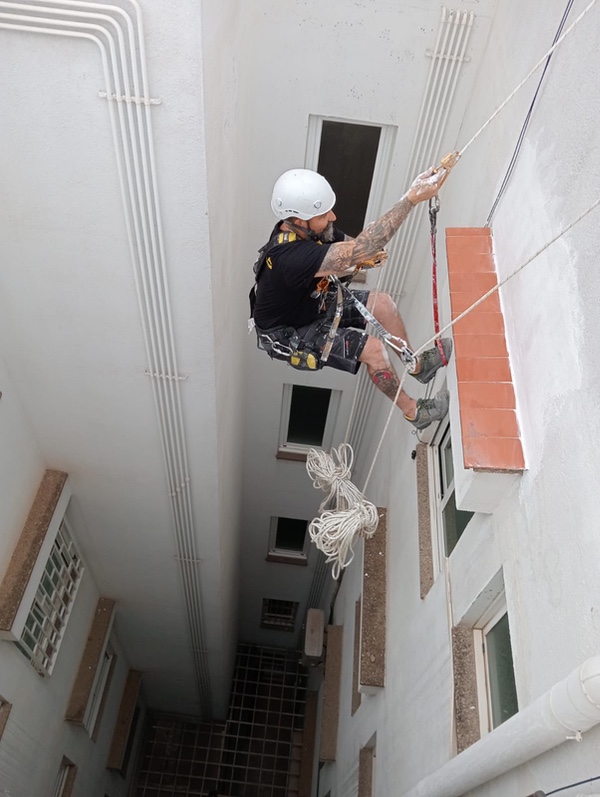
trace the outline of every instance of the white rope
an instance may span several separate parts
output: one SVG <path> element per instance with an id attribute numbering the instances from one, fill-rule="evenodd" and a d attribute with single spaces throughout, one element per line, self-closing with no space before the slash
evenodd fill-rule
<path id="1" fill-rule="evenodd" d="M 518 92 L 528 81 L 537 70 L 572 31 L 594 6 L 598 0 L 592 0 L 589 4 L 556 41 L 552 46 L 540 59 L 532 68 L 525 78 L 517 86 L 505 100 L 471 138 L 460 150 L 461 157 L 472 144 Z"/>
<path id="2" fill-rule="evenodd" d="M 337 580 L 341 570 L 348 566 L 354 557 L 354 542 L 359 538 L 372 536 L 377 528 L 379 517 L 376 507 L 368 501 L 350 480 L 353 452 L 350 444 L 344 443 L 337 449 L 333 448 L 331 455 L 322 450 L 312 449 L 308 453 L 306 467 L 315 487 L 329 493 L 319 507 L 319 516 L 310 523 L 308 528 L 311 540 L 325 554 L 327 562 L 333 562 L 332 577 Z"/>

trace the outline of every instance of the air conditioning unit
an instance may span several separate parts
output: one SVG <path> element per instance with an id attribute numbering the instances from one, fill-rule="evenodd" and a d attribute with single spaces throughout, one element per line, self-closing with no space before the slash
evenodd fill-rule
<path id="1" fill-rule="evenodd" d="M 323 659 L 324 631 L 324 610 L 311 608 L 307 613 L 302 662 L 305 666 L 315 665 L 321 663 Z"/>

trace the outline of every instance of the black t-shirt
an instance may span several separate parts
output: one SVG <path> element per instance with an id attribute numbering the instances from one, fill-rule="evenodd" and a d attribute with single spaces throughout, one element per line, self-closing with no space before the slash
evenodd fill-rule
<path id="1" fill-rule="evenodd" d="M 319 281 L 314 275 L 318 272 L 331 244 L 322 244 L 306 239 L 298 239 L 275 245 L 268 253 L 268 260 L 259 277 L 254 312 L 254 319 L 258 328 L 264 330 L 280 326 L 287 326 L 298 328 L 309 324 L 321 314 L 319 310 L 320 297 L 313 295 Z M 345 237 L 343 232 L 335 229 L 335 242 L 343 241 Z M 276 226 L 273 236 L 280 231 Z"/>

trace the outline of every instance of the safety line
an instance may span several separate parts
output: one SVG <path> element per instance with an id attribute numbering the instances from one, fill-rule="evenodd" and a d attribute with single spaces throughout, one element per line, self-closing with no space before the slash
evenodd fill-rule
<path id="1" fill-rule="evenodd" d="M 548 248 L 568 232 L 596 208 L 600 205 L 600 197 L 590 206 L 567 225 L 556 235 L 548 241 L 517 268 L 484 294 L 452 321 L 440 330 L 439 336 L 441 336 L 471 312 L 483 302 L 521 272 L 524 268 L 537 258 Z M 405 370 L 403 375 L 378 443 L 362 492 L 364 495 L 368 486 L 386 434 L 392 418 L 397 410 L 396 402 L 402 390 L 408 372 Z M 436 342 L 438 335 L 434 335 L 413 352 L 417 356 Z"/>
<path id="2" fill-rule="evenodd" d="M 552 54 L 547 58 L 532 99 L 519 135 L 517 141 L 513 154 L 499 190 L 488 215 L 486 221 L 485 226 L 491 226 L 491 220 L 505 192 L 516 165 L 535 106 L 552 58 Z M 573 6 L 574 0 L 569 0 L 553 40 L 554 45 L 562 33 L 569 14 Z"/>
<path id="3" fill-rule="evenodd" d="M 589 4 L 556 41 L 551 47 L 534 66 L 523 80 L 517 86 L 505 100 L 494 112 L 488 119 L 460 150 L 460 156 L 464 154 L 479 136 L 488 126 L 525 84 L 535 72 L 573 30 L 592 8 L 596 4 L 597 0 L 592 0 Z"/>

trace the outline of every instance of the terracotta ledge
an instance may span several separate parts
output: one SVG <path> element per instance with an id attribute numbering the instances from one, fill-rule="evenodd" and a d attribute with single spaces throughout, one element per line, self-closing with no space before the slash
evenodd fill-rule
<path id="1" fill-rule="evenodd" d="M 311 797 L 312 791 L 313 769 L 315 746 L 317 715 L 318 693 L 313 691 L 308 691 L 305 709 L 302 743 L 298 792 L 298 797 Z"/>
<path id="2" fill-rule="evenodd" d="M 132 731 L 133 720 L 142 678 L 142 673 L 131 669 L 128 674 L 113 735 L 111 746 L 107 763 L 107 768 L 123 772 L 129 738 Z"/>
<path id="3" fill-rule="evenodd" d="M 420 598 L 424 599 L 434 583 L 433 556 L 432 540 L 429 477 L 428 446 L 424 443 L 417 443 L 416 448 L 416 472 L 417 494 L 418 524 L 419 556 L 420 588 Z"/>
<path id="4" fill-rule="evenodd" d="M 373 785 L 373 771 L 374 755 L 375 751 L 373 747 L 365 747 L 360 750 L 359 757 L 358 788 L 358 797 L 372 797 Z"/>
<path id="5" fill-rule="evenodd" d="M 77 675 L 71 694 L 65 716 L 66 720 L 75 724 L 82 725 L 88 702 L 90 698 L 96 675 L 106 643 L 114 618 L 115 601 L 108 598 L 100 598 L 98 602 Z"/>
<path id="6" fill-rule="evenodd" d="M 453 326 L 454 354 L 447 372 L 450 390 L 455 399 L 450 408 L 457 508 L 465 510 L 488 513 L 493 512 L 525 467 L 516 411 L 516 404 L 499 295 L 497 290 Z M 490 228 L 451 228 L 446 230 L 446 243 L 452 319 L 456 319 L 498 283 Z"/>
<path id="7" fill-rule="evenodd" d="M 386 627 L 386 599 L 387 589 L 386 576 L 387 568 L 386 555 L 387 513 L 386 509 L 378 508 L 379 522 L 376 533 L 364 542 L 364 557 L 360 657 L 360 691 L 368 694 L 373 693 L 384 687 L 385 679 Z"/>
<path id="8" fill-rule="evenodd" d="M 352 687 L 351 710 L 351 716 L 353 716 L 361 705 L 362 697 L 359 686 L 360 670 L 361 638 L 361 598 L 355 604 L 354 632 L 353 651 L 353 668 Z"/>
<path id="9" fill-rule="evenodd" d="M 336 758 L 339 717 L 341 671 L 342 656 L 343 626 L 331 626 L 327 626 L 327 644 L 322 715 L 321 722 L 321 736 L 319 760 L 325 762 L 334 762 Z"/>
<path id="10" fill-rule="evenodd" d="M 12 633 L 19 610 L 41 551 L 51 526 L 57 529 L 68 500 L 64 490 L 68 474 L 55 470 L 46 470 L 26 521 L 11 558 L 8 568 L 0 585 L 0 637 L 9 639 L 20 638 L 20 628 L 16 634 Z M 54 517 L 60 504 L 61 511 L 60 518 Z"/>
<path id="11" fill-rule="evenodd" d="M 452 652 L 454 687 L 454 701 L 457 753 L 459 753 L 480 739 L 479 711 L 473 629 L 469 626 L 454 626 L 452 630 Z"/>
<path id="12" fill-rule="evenodd" d="M 524 459 L 519 433 L 508 351 L 506 345 L 504 321 L 497 290 L 453 327 L 454 355 L 456 369 L 460 412 L 464 468 L 491 472 L 521 472 L 524 468 Z M 490 228 L 448 228 L 446 234 L 449 285 L 453 320 L 497 284 L 497 279 Z"/>

